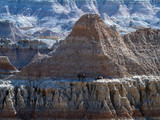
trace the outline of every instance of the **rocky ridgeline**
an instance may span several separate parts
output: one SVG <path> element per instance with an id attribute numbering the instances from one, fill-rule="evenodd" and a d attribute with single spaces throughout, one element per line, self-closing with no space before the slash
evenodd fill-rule
<path id="1" fill-rule="evenodd" d="M 54 81 L 50 80 L 42 81 L 16 81 L 12 80 L 8 81 L 0 81 L 0 118 L 19 118 L 23 119 L 40 118 L 74 118 L 78 119 L 79 118 L 89 119 L 94 118 L 98 119 L 125 118 L 153 117 L 160 116 L 160 81 L 160 77 L 146 76 L 137 77 L 117 79 L 103 79 L 95 81 L 96 80 L 90 80 L 83 82 L 78 81 L 62 80 Z"/>
<path id="2" fill-rule="evenodd" d="M 13 65 L 18 69 L 20 69 L 30 63 L 36 54 L 39 52 L 42 54 L 46 54 L 50 52 L 51 51 L 50 48 L 48 48 L 47 44 L 44 43 L 40 41 L 36 40 L 32 41 L 28 40 L 19 40 L 18 42 L 14 43 L 9 39 L 0 39 L 0 56 L 7 56 Z"/>

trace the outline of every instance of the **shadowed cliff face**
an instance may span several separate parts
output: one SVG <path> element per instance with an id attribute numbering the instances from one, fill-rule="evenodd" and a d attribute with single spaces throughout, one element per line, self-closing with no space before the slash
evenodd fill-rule
<path id="1" fill-rule="evenodd" d="M 13 81 L 15 80 L 7 81 L 0 80 L 0 108 L 1 112 L 0 114 L 0 118 L 19 118 L 23 119 L 50 118 L 61 118 L 76 119 L 80 118 L 87 119 L 99 119 L 124 118 L 128 119 L 134 117 L 156 117 L 160 116 L 159 109 L 160 111 L 160 87 L 159 89 L 160 81 L 160 77 L 146 76 L 137 77 L 139 76 L 131 78 L 113 79 L 103 79 L 95 81 L 91 80 L 83 82 L 79 81 L 66 80 L 54 81 L 50 80 L 42 81 Z"/>
<path id="2" fill-rule="evenodd" d="M 66 39 L 59 47 L 51 57 L 43 59 L 35 63 L 30 64 L 30 65 L 25 67 L 16 77 L 28 78 L 26 77 L 31 76 L 34 78 L 55 77 L 66 78 L 76 78 L 78 73 L 83 73 L 87 74 L 87 76 L 92 78 L 101 75 L 105 77 L 120 77 L 136 75 L 160 75 L 160 71 L 159 69 L 160 65 L 159 52 L 159 31 L 154 30 L 150 29 L 145 29 L 149 32 L 143 32 L 144 30 L 139 30 L 140 36 L 138 31 L 122 37 L 116 32 L 107 27 L 100 17 L 96 14 L 86 14 L 81 17 L 76 23 L 73 28 L 72 32 L 70 34 Z M 143 54 L 139 53 L 144 50 Z M 139 42 L 142 44 L 137 44 Z M 32 69 L 32 71 L 29 70 Z"/>
<path id="3" fill-rule="evenodd" d="M 21 40 L 16 43 L 13 44 L 10 40 L 0 39 L 0 56 L 7 56 L 12 64 L 18 69 L 20 69 L 25 66 L 29 64 L 37 53 L 39 52 L 43 54 L 46 54 L 50 52 L 51 51 L 45 43 L 34 40 L 34 41 L 25 40 Z"/>
<path id="4" fill-rule="evenodd" d="M 8 49 L 1 49 L 0 51 L 1 55 L 5 56 L 9 56 L 8 57 L 13 65 L 18 69 L 20 69 L 30 63 L 30 62 L 34 56 L 36 53 L 37 55 L 38 50 L 28 49 L 16 49 L 12 48 L 14 49 L 10 49 L 6 48 Z"/>

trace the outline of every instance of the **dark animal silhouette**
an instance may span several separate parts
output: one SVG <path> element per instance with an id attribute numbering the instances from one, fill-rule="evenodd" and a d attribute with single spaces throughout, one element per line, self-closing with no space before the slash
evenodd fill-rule
<path id="1" fill-rule="evenodd" d="M 81 80 L 83 80 L 81 81 L 86 80 L 86 75 L 84 74 L 78 74 L 79 81 Z"/>
<path id="2" fill-rule="evenodd" d="M 101 76 L 99 76 L 95 79 L 98 80 L 99 79 L 103 79 L 103 77 Z"/>

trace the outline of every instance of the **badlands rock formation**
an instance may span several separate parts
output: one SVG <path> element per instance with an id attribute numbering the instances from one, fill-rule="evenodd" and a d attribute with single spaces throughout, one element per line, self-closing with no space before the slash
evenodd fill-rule
<path id="1" fill-rule="evenodd" d="M 0 56 L 7 56 L 12 64 L 18 69 L 20 69 L 30 63 L 36 54 L 39 52 L 43 54 L 46 54 L 50 52 L 51 51 L 45 43 L 37 41 L 37 40 L 32 41 L 26 40 L 21 40 L 16 43 L 12 43 L 12 41 L 10 40 L 4 39 L 0 39 Z"/>
<path id="2" fill-rule="evenodd" d="M 133 52 L 137 59 L 137 60 L 145 72 L 145 74 L 149 74 L 160 75 L 160 30 L 154 30 L 150 28 L 144 28 L 146 29 L 137 30 L 137 31 L 123 36 L 125 44 L 126 44 L 127 48 L 128 48 Z M 133 70 L 135 69 L 130 69 Z"/>
<path id="3" fill-rule="evenodd" d="M 51 57 L 46 57 L 43 59 L 31 64 L 23 69 L 16 77 L 22 78 L 20 77 L 26 78 L 30 77 L 34 79 L 37 78 L 53 77 L 54 78 L 73 78 L 77 77 L 77 74 L 81 73 L 85 73 L 88 77 L 92 78 L 101 75 L 105 77 L 120 77 L 136 75 L 160 75 L 160 71 L 159 40 L 159 35 L 160 37 L 159 31 L 148 29 L 150 30 L 141 30 L 122 37 L 116 32 L 107 27 L 100 17 L 96 14 L 86 14 L 79 19 L 74 26 L 72 31 L 68 37 L 64 41 Z"/>
<path id="4" fill-rule="evenodd" d="M 45 118 L 43 119 L 52 118 L 57 118 L 80 119 L 102 119 L 121 118 L 125 119 L 143 117 L 147 118 L 160 116 L 160 77 L 156 77 L 150 76 L 151 77 L 144 76 L 138 77 L 116 79 L 104 79 L 96 81 L 92 80 L 81 82 L 69 80 L 62 80 L 34 81 L 18 81 L 10 80 L 6 81 L 0 80 L 0 118 L 11 118 L 31 119 Z"/>
<path id="5" fill-rule="evenodd" d="M 4 56 L 0 56 L 0 79 L 4 78 L 8 76 L 16 73 L 17 72 L 19 71 L 9 62 L 8 58 Z"/>

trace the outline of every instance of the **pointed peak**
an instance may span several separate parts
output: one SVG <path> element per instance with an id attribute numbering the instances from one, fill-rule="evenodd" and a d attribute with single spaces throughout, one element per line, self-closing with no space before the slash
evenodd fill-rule
<path id="1" fill-rule="evenodd" d="M 92 24 L 98 22 L 103 22 L 103 21 L 99 15 L 97 14 L 87 13 L 89 14 L 85 14 L 82 16 L 81 17 L 76 23 L 75 25 L 79 24 L 80 23 Z"/>
<path id="2" fill-rule="evenodd" d="M 91 14 L 85 14 L 82 16 L 81 17 L 75 24 L 71 33 L 67 38 L 68 39 L 70 37 L 83 37 L 83 38 L 85 37 L 89 39 L 90 42 L 92 39 L 93 38 L 97 40 L 101 37 L 102 39 L 103 37 L 110 38 L 116 38 L 120 37 L 119 33 L 114 31 L 106 25 L 99 15 L 97 14 L 93 14 L 89 13 Z"/>
<path id="3" fill-rule="evenodd" d="M 99 15 L 98 14 L 88 13 L 89 14 L 85 14 L 79 19 L 83 19 L 81 18 L 85 19 L 84 18 L 88 20 L 94 20 L 92 21 L 96 20 L 101 19 Z"/>

